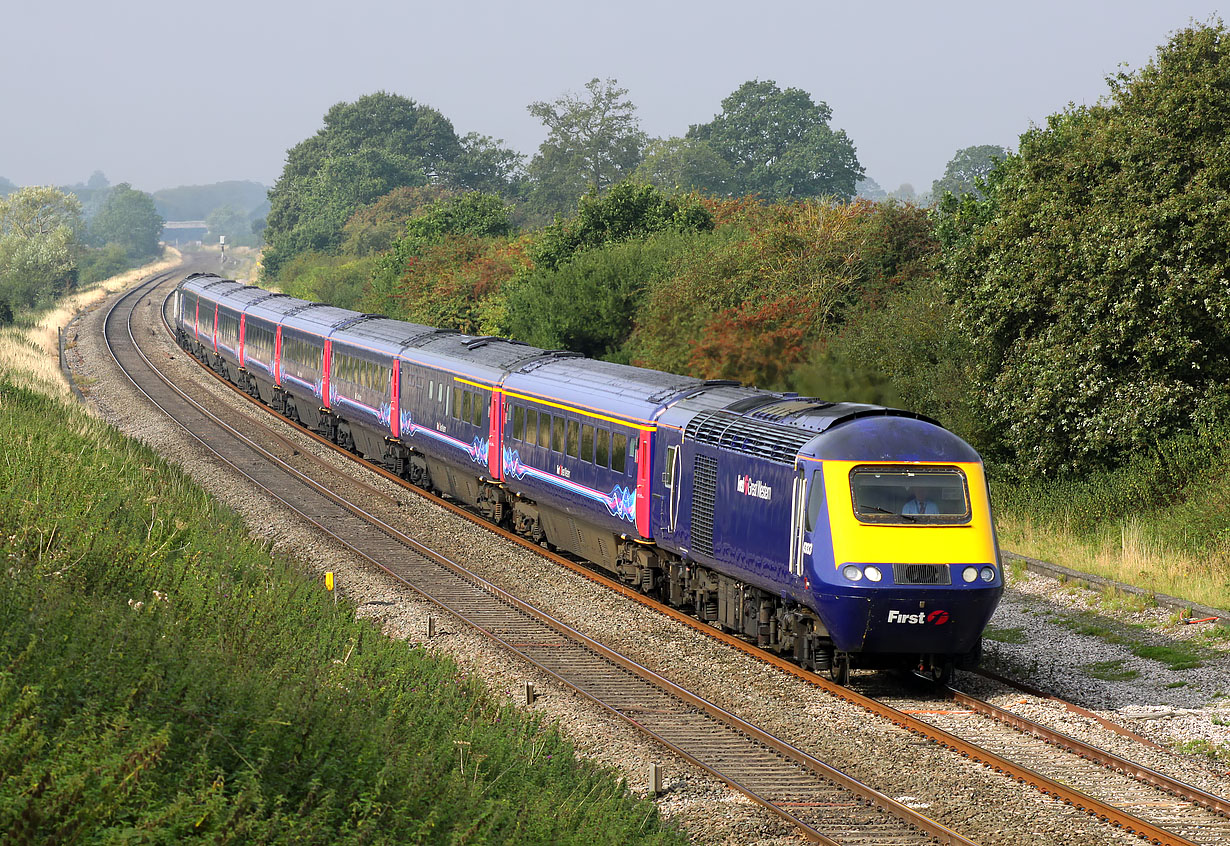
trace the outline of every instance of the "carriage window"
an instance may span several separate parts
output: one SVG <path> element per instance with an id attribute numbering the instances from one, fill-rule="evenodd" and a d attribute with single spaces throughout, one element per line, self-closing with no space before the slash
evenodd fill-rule
<path id="1" fill-rule="evenodd" d="M 579 439 L 578 435 L 579 425 L 576 420 L 567 420 L 567 435 L 566 454 L 572 457 L 577 457 L 578 453 L 578 443 Z"/>
<path id="2" fill-rule="evenodd" d="M 597 450 L 595 458 L 595 463 L 601 467 L 609 467 L 609 442 L 610 436 L 608 431 L 604 429 L 597 429 L 596 434 L 596 444 Z"/>
<path id="3" fill-rule="evenodd" d="M 455 390 L 455 397 L 454 401 L 456 413 L 456 395 L 459 394 L 461 399 L 460 406 L 460 418 L 468 423 L 471 416 L 471 393 L 468 391 L 463 391 L 459 388 Z"/>
<path id="4" fill-rule="evenodd" d="M 818 470 L 813 472 L 807 491 L 806 529 L 810 531 L 814 530 L 825 501 L 825 496 L 823 486 L 822 472 Z"/>
<path id="5" fill-rule="evenodd" d="M 539 413 L 538 445 L 544 448 L 549 448 L 551 440 L 551 415 L 544 411 Z"/>
<path id="6" fill-rule="evenodd" d="M 513 410 L 513 428 L 512 437 L 516 440 L 524 440 L 525 436 L 525 409 L 520 406 L 515 406 Z"/>
<path id="7" fill-rule="evenodd" d="M 564 451 L 564 442 L 565 420 L 561 417 L 552 415 L 552 450 L 561 453 Z"/>
<path id="8" fill-rule="evenodd" d="M 611 469 L 621 473 L 626 473 L 626 463 L 628 444 L 628 439 L 626 435 L 622 433 L 613 433 L 612 438 L 611 463 Z"/>
<path id="9" fill-rule="evenodd" d="M 483 395 L 478 392 L 474 392 L 472 399 L 472 415 L 471 419 L 472 425 L 477 427 L 482 425 L 483 419 Z"/>
<path id="10" fill-rule="evenodd" d="M 850 482 L 855 516 L 862 522 L 900 524 L 961 524 L 970 522 L 971 511 L 965 474 L 957 467 L 905 467 L 898 465 L 859 465 L 850 471 Z"/>
<path id="11" fill-rule="evenodd" d="M 538 412 L 534 409 L 528 409 L 526 412 L 526 442 L 531 445 L 535 445 L 538 443 L 537 434 L 537 424 Z"/>
<path id="12" fill-rule="evenodd" d="M 587 462 L 593 462 L 593 454 L 594 426 L 584 423 L 581 427 L 580 458 Z"/>

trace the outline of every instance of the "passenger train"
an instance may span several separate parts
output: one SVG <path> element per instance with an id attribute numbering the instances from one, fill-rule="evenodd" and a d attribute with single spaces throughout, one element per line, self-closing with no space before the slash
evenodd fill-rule
<path id="1" fill-rule="evenodd" d="M 192 274 L 178 285 L 175 319 L 178 344 L 267 406 L 422 487 L 446 495 L 532 540 L 578 555 L 625 582 L 708 621 L 846 683 L 850 668 L 903 668 L 938 678 L 978 664 L 982 631 L 1000 599 L 1003 580 L 983 463 L 971 446 L 923 415 L 870 405 L 837 403 L 600 361 L 496 337 L 477 337 L 296 299 L 207 274 Z"/>

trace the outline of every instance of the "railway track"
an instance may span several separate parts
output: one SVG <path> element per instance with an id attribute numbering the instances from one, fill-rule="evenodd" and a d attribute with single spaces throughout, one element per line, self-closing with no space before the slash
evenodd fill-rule
<path id="1" fill-rule="evenodd" d="M 670 609 L 651 603 L 658 610 L 735 646 L 931 740 L 1006 773 L 1115 825 L 1137 833 L 1152 843 L 1230 843 L 1230 824 L 1225 815 L 1230 803 L 1083 744 L 1045 730 L 1007 712 L 954 691 L 949 694 L 962 707 L 955 709 L 912 707 L 895 708 L 846 688 L 841 688 Z M 564 632 L 552 628 L 553 634 L 540 638 L 501 640 L 512 649 L 598 702 L 607 694 L 614 702 L 604 705 L 700 766 L 706 765 L 705 755 L 696 756 L 673 740 L 673 732 L 706 709 L 699 703 L 686 704 L 683 711 L 662 708 L 659 700 L 651 698 L 639 705 L 598 688 L 579 687 L 552 668 L 547 645 L 557 642 Z M 798 786 L 780 771 L 773 775 L 778 793 L 741 784 L 739 765 L 718 763 L 731 771 L 719 776 L 818 836 L 830 820 L 817 820 L 817 828 L 806 820 L 817 812 L 783 814 L 785 808 L 842 806 L 842 802 L 830 796 L 818 805 L 808 798 L 787 798 Z M 745 768 L 760 769 L 766 755 L 791 761 L 795 766 L 815 772 L 818 762 L 796 749 L 793 753 L 773 749 L 772 738 L 764 738 L 761 750 L 742 754 Z M 638 593 L 587 570 L 584 574 L 642 602 L 648 601 Z M 840 842 L 916 842 L 885 839 L 888 831 L 876 828 L 870 838 L 860 841 L 845 834 Z M 440 503 L 489 529 L 494 528 L 450 504 Z M 730 728 L 732 715 L 706 714 Z M 981 714 L 982 728 L 973 732 L 973 715 Z M 578 565 L 556 556 L 557 561 L 575 569 Z M 1130 784 L 1131 788 L 1106 777 L 1110 774 Z M 543 552 L 513 535 L 509 539 Z M 488 630 L 499 638 L 501 623 Z M 1055 767 L 1055 757 L 1064 758 L 1063 766 Z M 940 838 L 956 835 L 949 833 L 928 835 Z M 416 574 L 407 572 L 400 576 L 408 579 Z M 491 586 L 483 591 L 494 596 Z M 924 713 L 946 710 L 950 713 Z"/>
<path id="2" fill-rule="evenodd" d="M 107 344 L 120 367 L 143 394 L 221 460 L 323 532 L 567 686 L 602 706 L 703 770 L 720 779 L 793 824 L 808 838 L 824 844 L 973 844 L 969 840 L 793 746 L 563 624 L 396 529 L 339 494 L 354 481 L 323 464 L 326 480 L 312 479 L 241 433 L 238 427 L 217 418 L 163 377 L 142 344 L 149 344 L 149 335 L 132 330 L 133 309 L 165 276 L 127 294 L 115 303 L 104 324 Z"/>

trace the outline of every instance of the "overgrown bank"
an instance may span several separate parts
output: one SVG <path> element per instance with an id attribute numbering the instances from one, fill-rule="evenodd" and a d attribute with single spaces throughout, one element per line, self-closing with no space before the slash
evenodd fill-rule
<path id="1" fill-rule="evenodd" d="M 386 638 L 346 607 L 337 608 L 290 563 L 247 541 L 242 523 L 151 452 L 64 403 L 15 384 L 11 373 L 0 380 L 0 486 L 13 493 L 0 501 L 7 578 L 0 583 L 0 793 L 0 829 L 6 842 L 121 839 L 160 843 L 200 835 L 240 842 L 681 842 L 682 838 L 663 827 L 652 804 L 632 800 L 614 775 L 575 759 L 557 733 L 503 704 L 448 663 Z"/>

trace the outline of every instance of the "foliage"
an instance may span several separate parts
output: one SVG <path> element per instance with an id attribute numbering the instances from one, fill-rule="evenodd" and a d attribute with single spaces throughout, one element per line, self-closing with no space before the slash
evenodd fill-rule
<path id="1" fill-rule="evenodd" d="M 157 213 L 152 197 L 146 193 L 135 190 L 128 183 L 122 183 L 111 188 L 98 213 L 90 222 L 90 240 L 96 245 L 118 244 L 123 247 L 131 259 L 136 260 L 156 256 L 160 251 L 159 240 L 165 220 Z"/>
<path id="2" fill-rule="evenodd" d="M 18 186 L 9 180 L 3 177 L 0 177 L 0 199 L 14 192 L 18 189 Z"/>
<path id="3" fill-rule="evenodd" d="M 979 352 L 976 386 L 984 403 L 996 454 L 1020 475 L 1056 475 L 1115 464 L 1198 421 L 1221 419 L 1230 407 L 1230 242 L 1223 236 L 1230 227 L 1230 161 L 1224 154 L 1224 140 L 1230 128 L 1230 51 L 1223 25 L 1191 27 L 1176 34 L 1144 69 L 1111 78 L 1111 97 L 1094 107 L 1072 107 L 1022 136 L 1019 154 L 1007 157 L 991 175 L 985 199 L 948 197 L 942 205 L 939 230 L 945 244 L 944 281 L 960 320 Z"/>
<path id="4" fill-rule="evenodd" d="M 342 241 L 343 227 L 355 211 L 399 187 L 443 183 L 459 178 L 455 168 L 463 150 L 450 121 L 437 111 L 400 96 L 381 92 L 363 96 L 353 103 L 337 103 L 325 115 L 323 129 L 288 151 L 286 166 L 269 194 L 271 205 L 265 237 L 268 246 L 262 260 L 265 275 L 277 278 L 283 264 L 296 254 L 312 251 L 335 253 Z"/>
<path id="5" fill-rule="evenodd" d="M 343 229 L 344 241 L 341 248 L 344 254 L 361 257 L 385 251 L 404 234 L 407 222 L 425 206 L 453 195 L 448 190 L 438 186 L 404 187 L 394 189 L 374 202 L 355 211 Z"/>
<path id="6" fill-rule="evenodd" d="M 511 196 L 518 192 L 525 177 L 523 171 L 526 156 L 510 148 L 502 146 L 505 141 L 471 131 L 460 139 L 461 151 L 453 164 L 454 176 L 452 182 L 458 189 Z"/>
<path id="7" fill-rule="evenodd" d="M 626 361 L 626 354 L 621 350 L 630 335 L 643 292 L 652 281 L 665 271 L 671 258 L 682 250 L 692 235 L 666 230 L 645 238 L 636 238 L 578 252 L 559 267 L 540 267 L 520 277 L 507 290 L 507 332 L 510 336 L 547 349 L 568 349 L 593 357 Z"/>
<path id="8" fill-rule="evenodd" d="M 268 188 L 256 182 L 235 180 L 196 186 L 182 186 L 156 191 L 152 194 L 157 211 L 167 220 L 205 220 L 214 209 L 226 206 L 241 212 L 250 219 L 264 215 L 268 209 Z"/>
<path id="9" fill-rule="evenodd" d="M 372 285 L 363 304 L 370 310 L 378 310 L 396 317 L 429 326 L 451 328 L 472 335 L 505 335 L 503 285 L 532 266 L 525 252 L 525 239 L 512 240 L 496 237 L 482 237 L 468 233 L 444 234 L 432 243 L 422 245 L 418 253 L 407 257 L 398 274 L 391 282 Z M 383 264 L 376 279 L 387 280 L 391 265 Z"/>
<path id="10" fill-rule="evenodd" d="M 746 199 L 707 202 L 718 226 L 711 239 L 694 243 L 674 258 L 670 275 L 649 286 L 628 347 L 635 364 L 710 378 L 734 378 L 768 387 L 784 386 L 791 371 L 804 361 L 829 330 L 840 324 L 859 297 L 870 294 L 926 258 L 906 253 L 926 250 L 927 236 L 890 238 L 885 235 L 908 220 L 916 231 L 926 233 L 926 218 L 917 210 L 884 209 L 872 203 L 834 204 L 810 202 L 765 205 Z"/>
<path id="11" fill-rule="evenodd" d="M 51 234 L 59 229 L 66 229 L 71 237 L 75 238 L 82 228 L 81 207 L 80 201 L 73 194 L 66 194 L 54 188 L 43 186 L 33 186 L 19 189 L 0 202 L 0 235 L 34 239 Z"/>
<path id="12" fill-rule="evenodd" d="M 567 221 L 559 220 L 542 230 L 534 240 L 531 254 L 536 266 L 551 269 L 558 268 L 578 251 L 621 242 L 633 238 L 643 238 L 660 231 L 705 231 L 713 228 L 713 216 L 696 196 L 669 196 L 653 186 L 629 181 L 615 186 L 604 197 L 591 193 L 581 198 L 576 215 Z"/>
<path id="13" fill-rule="evenodd" d="M 757 194 L 766 199 L 795 199 L 829 197 L 845 200 L 854 196 L 856 183 L 864 174 L 853 145 L 843 130 L 833 131 L 829 125 L 832 110 L 823 101 L 815 103 L 807 92 L 795 88 L 779 89 L 773 80 L 745 82 L 722 102 L 722 111 L 707 124 L 693 125 L 686 134 L 689 139 L 704 141 L 733 169 L 733 194 Z"/>
<path id="14" fill-rule="evenodd" d="M 730 166 L 705 141 L 683 138 L 670 138 L 651 140 L 645 151 L 644 159 L 633 174 L 633 180 L 650 184 L 669 192 L 700 192 L 722 196 L 730 193 L 734 176 Z"/>
<path id="15" fill-rule="evenodd" d="M 568 92 L 552 102 L 535 102 L 528 107 L 529 112 L 548 128 L 548 135 L 529 165 L 531 188 L 529 204 L 544 216 L 569 211 L 581 196 L 589 191 L 601 193 L 628 177 L 639 163 L 648 138 L 640 129 L 635 106 L 626 96 L 629 91 L 619 87 L 616 80 L 594 78 L 585 85 L 587 96 Z"/>
<path id="16" fill-rule="evenodd" d="M 368 294 L 368 285 L 377 268 L 377 259 L 374 255 L 357 258 L 346 256 L 335 256 L 313 253 L 307 253 L 295 257 L 284 266 L 280 280 L 280 291 L 294 297 L 332 304 L 342 308 L 361 310 Z"/>
<path id="17" fill-rule="evenodd" d="M 0 498 L 0 535 L 6 538 L 6 578 L 0 581 L 0 708 L 0 828 L 7 842 L 178 842 L 192 838 L 213 842 L 298 843 L 508 842 L 601 844 L 681 842 L 660 821 L 651 803 L 632 798 L 612 773 L 577 760 L 560 736 L 465 677 L 455 665 L 383 635 L 267 549 L 245 540 L 249 529 L 146 448 L 125 440 L 78 409 L 0 381 L 0 484 L 23 495 Z"/>
<path id="18" fill-rule="evenodd" d="M 226 237 L 228 246 L 260 246 L 260 238 L 253 232 L 252 222 L 248 215 L 236 208 L 224 205 L 215 209 L 207 216 L 206 221 L 209 237 L 216 239 L 222 236 Z"/>
<path id="19" fill-rule="evenodd" d="M 78 235 L 82 227 L 80 203 L 76 198 L 49 187 L 24 187 L 0 200 L 0 297 L 10 309 L 46 304 L 76 286 L 78 277 L 76 254 L 79 250 Z"/>
<path id="20" fill-rule="evenodd" d="M 108 279 L 123 272 L 134 265 L 126 250 L 120 244 L 111 244 L 97 249 L 84 249 L 79 259 L 79 282 L 84 285 Z"/>
<path id="21" fill-rule="evenodd" d="M 978 199 L 983 198 L 982 187 L 989 174 L 999 162 L 1008 156 L 1009 151 L 999 145 L 980 145 L 960 149 L 948 163 L 942 177 L 933 182 L 931 192 L 933 198 L 938 201 L 950 192 L 958 198 L 971 193 Z"/>

